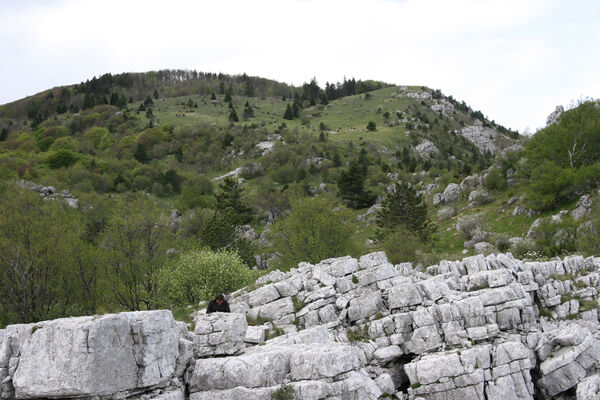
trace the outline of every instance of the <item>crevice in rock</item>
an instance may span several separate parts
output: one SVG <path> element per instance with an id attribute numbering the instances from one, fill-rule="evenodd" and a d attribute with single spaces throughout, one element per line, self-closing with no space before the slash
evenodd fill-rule
<path id="1" fill-rule="evenodd" d="M 399 357 L 393 361 L 389 363 L 388 367 L 390 375 L 394 384 L 395 390 L 401 392 L 406 393 L 410 387 L 410 383 L 409 379 L 404 370 L 404 365 L 409 363 L 413 361 L 417 356 L 413 354 L 407 354 Z"/>

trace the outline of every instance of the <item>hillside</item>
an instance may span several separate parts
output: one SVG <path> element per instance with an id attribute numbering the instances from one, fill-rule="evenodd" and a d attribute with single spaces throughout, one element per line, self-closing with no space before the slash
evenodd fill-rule
<path id="1" fill-rule="evenodd" d="M 182 307 L 191 302 L 162 293 L 157 277 L 193 249 L 234 250 L 246 266 L 260 269 L 288 269 L 300 262 L 385 250 L 393 263 L 409 261 L 428 267 L 443 259 L 457 259 L 471 254 L 511 251 L 520 257 L 543 259 L 571 253 L 597 254 L 594 190 L 598 187 L 597 154 L 599 112 L 595 102 L 587 102 L 552 118 L 556 121 L 529 140 L 485 118 L 483 113 L 437 90 L 350 79 L 320 88 L 314 79 L 298 88 L 262 78 L 181 71 L 161 71 L 142 74 L 107 75 L 73 86 L 57 88 L 0 107 L 0 238 L 7 272 L 0 279 L 4 295 L 0 323 L 28 322 L 62 316 L 108 311 L 151 309 L 159 306 Z M 18 269 L 22 253 L 39 259 L 29 276 Z M 29 304 L 19 301 L 24 292 L 32 296 Z M 27 247 L 34 237 L 37 246 Z"/>

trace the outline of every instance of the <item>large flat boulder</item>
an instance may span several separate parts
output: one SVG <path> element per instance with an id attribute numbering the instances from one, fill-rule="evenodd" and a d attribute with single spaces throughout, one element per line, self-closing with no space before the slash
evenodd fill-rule
<path id="1" fill-rule="evenodd" d="M 170 311 L 160 311 L 132 312 L 100 316 L 69 318 L 40 322 L 29 326 L 29 335 L 21 336 L 18 365 L 12 379 L 16 399 L 105 396 L 132 392 L 167 384 L 174 372 L 179 351 L 179 332 Z"/>

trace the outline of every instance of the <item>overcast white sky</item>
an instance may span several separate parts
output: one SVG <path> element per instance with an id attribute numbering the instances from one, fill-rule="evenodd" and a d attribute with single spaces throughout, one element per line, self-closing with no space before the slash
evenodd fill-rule
<path id="1" fill-rule="evenodd" d="M 244 72 L 298 85 L 315 76 L 319 83 L 341 81 L 344 76 L 436 88 L 467 103 L 503 125 L 522 131 L 529 127 L 532 131 L 544 125 L 546 116 L 559 104 L 566 105 L 582 97 L 600 98 L 600 0 L 584 0 L 277 0 L 162 1 L 144 0 L 0 0 L 0 105 L 52 87 L 76 83 L 102 74 L 175 68 L 235 74 Z"/>

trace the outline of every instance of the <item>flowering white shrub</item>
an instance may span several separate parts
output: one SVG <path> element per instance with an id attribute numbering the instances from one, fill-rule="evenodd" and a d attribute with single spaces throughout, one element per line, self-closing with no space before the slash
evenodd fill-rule
<path id="1" fill-rule="evenodd" d="M 174 261 L 163 268 L 157 276 L 157 284 L 162 302 L 166 305 L 190 305 L 195 304 L 199 301 L 214 298 L 217 293 L 229 293 L 253 282 L 254 275 L 242 261 L 237 252 L 226 250 L 214 251 L 210 250 L 194 250 L 182 254 Z"/>

